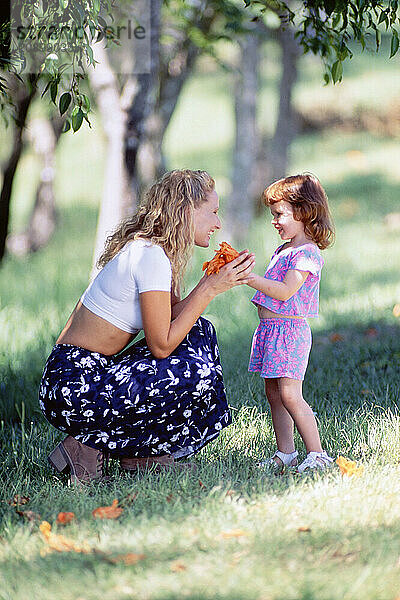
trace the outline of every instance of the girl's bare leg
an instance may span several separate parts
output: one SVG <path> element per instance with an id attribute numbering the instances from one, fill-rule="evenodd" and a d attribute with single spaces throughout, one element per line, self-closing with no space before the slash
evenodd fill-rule
<path id="1" fill-rule="evenodd" d="M 279 380 L 266 378 L 265 381 L 265 390 L 268 401 L 270 405 L 272 420 L 278 448 L 281 452 L 289 454 L 295 451 L 294 442 L 294 423 L 292 418 L 282 402 L 279 387 Z M 279 458 L 275 459 L 280 464 L 281 462 Z"/>
<path id="2" fill-rule="evenodd" d="M 281 400 L 283 405 L 292 418 L 306 447 L 307 454 L 312 451 L 317 452 L 322 452 L 320 439 L 315 417 L 311 408 L 304 399 L 302 393 L 302 381 L 286 378 L 280 378 L 278 382 Z"/>

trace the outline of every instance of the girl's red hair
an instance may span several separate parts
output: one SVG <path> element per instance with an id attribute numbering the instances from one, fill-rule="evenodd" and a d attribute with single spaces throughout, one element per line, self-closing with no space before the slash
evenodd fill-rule
<path id="1" fill-rule="evenodd" d="M 304 223 L 305 234 L 316 243 L 320 249 L 324 249 L 333 244 L 335 236 L 333 223 L 328 204 L 327 196 L 318 178 L 311 174 L 300 174 L 281 179 L 271 184 L 263 193 L 263 200 L 266 206 L 270 206 L 281 201 L 289 202 L 292 206 L 295 219 Z"/>

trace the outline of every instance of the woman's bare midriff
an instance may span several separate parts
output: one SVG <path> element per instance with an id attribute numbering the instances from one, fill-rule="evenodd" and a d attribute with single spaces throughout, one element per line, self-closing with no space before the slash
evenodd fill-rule
<path id="1" fill-rule="evenodd" d="M 304 317 L 298 316 L 287 315 L 283 315 L 278 313 L 276 313 L 260 305 L 257 306 L 258 311 L 258 315 L 260 319 L 276 318 L 289 319 L 304 319 Z"/>
<path id="2" fill-rule="evenodd" d="M 72 344 L 86 349 L 90 351 L 108 355 L 116 354 L 125 348 L 135 336 L 118 328 L 104 319 L 96 315 L 89 310 L 79 301 L 67 322 L 56 342 L 58 344 Z"/>

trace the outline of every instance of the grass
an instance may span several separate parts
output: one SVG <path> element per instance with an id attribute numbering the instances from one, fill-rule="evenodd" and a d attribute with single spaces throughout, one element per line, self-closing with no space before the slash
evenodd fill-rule
<path id="1" fill-rule="evenodd" d="M 110 485 L 94 485 L 78 493 L 67 485 L 64 476 L 53 474 L 45 458 L 62 435 L 46 423 L 37 408 L 37 387 L 45 359 L 66 318 L 87 282 L 96 217 L 96 201 L 101 191 L 102 151 L 97 128 L 65 139 L 59 155 L 60 227 L 49 247 L 24 261 L 9 257 L 0 271 L 0 564 L 0 600 L 44 599 L 83 600 L 163 599 L 298 600 L 394 600 L 399 596 L 400 518 L 400 423 L 398 374 L 400 363 L 399 325 L 391 310 L 399 300 L 400 236 L 385 226 L 385 215 L 395 210 L 400 183 L 396 168 L 398 152 L 395 141 L 358 134 L 338 137 L 335 132 L 298 138 L 292 149 L 292 171 L 311 170 L 319 174 L 327 189 L 337 228 L 337 244 L 323 254 L 326 262 L 321 289 L 321 317 L 312 322 L 314 344 L 304 386 L 305 396 L 316 411 L 323 443 L 333 456 L 343 454 L 365 465 L 362 478 L 343 478 L 336 467 L 327 473 L 298 478 L 290 473 L 280 478 L 267 476 L 254 465 L 259 457 L 274 451 L 274 437 L 260 378 L 246 372 L 252 333 L 258 321 L 249 300 L 253 292 L 241 287 L 215 299 L 206 312 L 218 331 L 229 402 L 233 412 L 233 425 L 196 457 L 197 473 L 124 476 L 113 462 Z M 187 86 L 166 144 L 171 167 L 183 164 L 215 172 L 223 201 L 229 187 L 229 149 L 232 116 L 224 82 L 214 85 L 216 74 L 204 72 Z M 86 541 L 94 551 L 88 554 L 46 552 L 46 545 L 38 530 L 38 519 L 28 522 L 9 502 L 16 493 L 30 498 L 19 510 L 31 510 L 79 545 Z M 260 274 L 277 241 L 266 215 L 253 224 L 248 244 L 257 253 L 257 270 Z M 27 153 L 24 158 L 27 169 L 17 184 L 12 227 L 21 226 L 33 197 L 34 159 Z M 96 521 L 90 513 L 96 506 L 110 504 L 117 497 L 125 510 L 117 521 Z M 297 94 L 320 84 L 316 63 L 308 61 Z M 197 250 L 187 282 L 189 290 L 210 250 Z M 134 565 L 113 564 L 112 559 L 129 551 L 145 556 Z M 64 528 L 54 524 L 58 511 L 73 511 L 78 519 Z M 353 92 L 366 71 L 364 62 L 350 74 Z M 180 145 L 186 122 L 194 123 L 193 138 Z M 220 115 L 216 138 L 208 114 Z M 265 97 L 271 94 L 265 72 Z M 385 67 L 380 76 L 391 77 Z"/>

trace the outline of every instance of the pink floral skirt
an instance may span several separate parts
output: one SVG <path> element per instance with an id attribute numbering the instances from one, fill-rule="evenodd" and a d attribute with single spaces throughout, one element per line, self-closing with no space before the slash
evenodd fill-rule
<path id="1" fill-rule="evenodd" d="M 260 376 L 264 378 L 280 378 L 285 377 L 298 380 L 303 380 L 307 366 L 312 340 L 311 332 L 308 322 L 304 319 L 275 318 L 262 319 L 254 334 L 252 344 L 249 366 L 248 371 L 253 372 L 260 372 Z"/>

